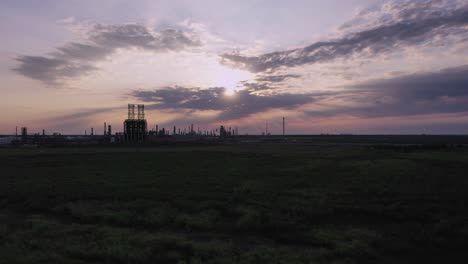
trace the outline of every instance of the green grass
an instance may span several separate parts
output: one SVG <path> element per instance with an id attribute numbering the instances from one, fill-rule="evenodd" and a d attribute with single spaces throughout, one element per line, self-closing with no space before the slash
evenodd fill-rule
<path id="1" fill-rule="evenodd" d="M 465 246 L 468 241 L 468 176 L 468 152 L 465 148 L 403 151 L 353 146 L 317 146 L 267 144 L 263 145 L 192 147 L 115 148 L 0 149 L 0 263 L 403 263 L 424 262 L 428 263 L 453 262 L 466 257 Z"/>

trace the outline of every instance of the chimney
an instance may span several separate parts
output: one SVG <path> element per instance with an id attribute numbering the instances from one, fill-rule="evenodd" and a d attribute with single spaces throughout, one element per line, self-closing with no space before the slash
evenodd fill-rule
<path id="1" fill-rule="evenodd" d="M 285 136 L 285 117 L 283 117 L 283 136 Z"/>

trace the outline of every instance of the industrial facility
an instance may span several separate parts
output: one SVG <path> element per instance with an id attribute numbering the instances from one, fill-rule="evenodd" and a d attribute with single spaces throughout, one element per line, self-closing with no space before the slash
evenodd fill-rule
<path id="1" fill-rule="evenodd" d="M 210 143 L 234 141 L 241 138 L 238 127 L 232 127 L 221 125 L 217 128 L 208 130 L 203 130 L 193 124 L 183 127 L 172 126 L 168 128 L 160 126 L 157 124 L 149 126 L 145 114 L 145 106 L 142 104 L 128 104 L 127 118 L 123 122 L 123 132 L 112 133 L 112 126 L 106 122 L 103 123 L 103 133 L 96 133 L 96 130 L 92 127 L 84 130 L 84 134 L 78 135 L 63 135 L 60 133 L 46 133 L 46 130 L 42 129 L 41 133 L 28 134 L 28 127 L 16 128 L 15 135 L 10 135 L 0 136 L 0 146 L 13 145 L 34 145 L 38 146 L 43 145 L 79 145 L 102 144 L 161 144 L 183 142 L 195 142 Z M 269 136 L 268 124 L 264 134 L 264 136 Z M 283 137 L 285 132 L 284 127 L 284 117 L 283 120 Z"/>

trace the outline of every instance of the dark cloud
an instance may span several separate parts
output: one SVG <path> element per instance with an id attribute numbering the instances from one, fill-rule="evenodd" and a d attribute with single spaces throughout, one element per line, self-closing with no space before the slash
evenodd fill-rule
<path id="1" fill-rule="evenodd" d="M 145 102 L 154 102 L 154 104 L 146 106 L 149 109 L 182 109 L 205 110 L 217 110 L 222 112 L 218 118 L 220 120 L 226 120 L 244 117 L 273 108 L 291 108 L 311 102 L 313 99 L 311 94 L 283 94 L 261 95 L 252 94 L 249 90 L 238 91 L 234 96 L 225 96 L 226 89 L 221 87 L 215 87 L 207 89 L 176 87 L 167 87 L 165 88 L 149 91 L 138 90 L 131 93 L 132 96 Z"/>
<path id="2" fill-rule="evenodd" d="M 242 85 L 247 88 L 248 91 L 253 92 L 268 91 L 274 89 L 272 86 L 264 82 L 243 82 Z"/>
<path id="3" fill-rule="evenodd" d="M 291 74 L 285 74 L 283 75 L 268 75 L 260 76 L 256 78 L 256 81 L 263 82 L 282 82 L 286 80 L 286 79 L 297 78 L 301 77 L 301 75 Z"/>
<path id="4" fill-rule="evenodd" d="M 462 66 L 444 69 L 438 72 L 430 73 L 421 73 L 410 75 L 402 76 L 394 78 L 368 81 L 368 82 L 351 86 L 352 88 L 369 90 L 383 92 L 392 95 L 397 95 L 401 97 L 424 99 L 435 99 L 444 96 L 456 97 L 468 95 L 468 65 L 464 65 Z"/>
<path id="5" fill-rule="evenodd" d="M 284 86 L 283 82 L 289 79 L 295 78 L 299 78 L 302 76 L 300 75 L 292 74 L 276 75 L 272 75 L 265 74 L 257 76 L 253 81 L 242 81 L 240 82 L 248 91 L 253 92 L 259 92 L 272 91 L 278 88 L 282 88 Z"/>
<path id="6" fill-rule="evenodd" d="M 336 40 L 318 42 L 303 48 L 275 52 L 251 57 L 233 53 L 221 55 L 221 62 L 229 66 L 244 69 L 253 72 L 267 72 L 276 70 L 281 67 L 291 67 L 333 60 L 339 58 L 343 58 L 360 53 L 364 53 L 370 56 L 391 51 L 401 47 L 424 43 L 431 40 L 436 36 L 442 36 L 454 33 L 451 29 L 458 27 L 461 32 L 466 33 L 464 26 L 468 25 L 468 5 L 461 8 L 445 10 L 440 1 L 417 1 L 414 8 L 405 8 L 409 5 L 395 6 L 392 12 L 398 14 L 398 19 L 391 23 L 387 21 L 375 27 L 346 35 Z M 428 12 L 423 8 L 428 5 L 440 8 Z"/>
<path id="7" fill-rule="evenodd" d="M 23 75 L 36 80 L 42 81 L 50 85 L 57 85 L 59 80 L 64 80 L 66 79 L 84 75 L 96 70 L 96 67 L 88 64 L 83 64 L 60 59 L 50 58 L 38 56 L 21 56 L 16 59 L 21 63 L 18 67 L 12 70 Z"/>
<path id="8" fill-rule="evenodd" d="M 91 64 L 92 63 L 106 58 L 120 48 L 134 48 L 158 52 L 180 51 L 188 48 L 200 46 L 201 42 L 193 32 L 185 32 L 180 30 L 170 29 L 166 29 L 159 31 L 154 31 L 142 25 L 137 24 L 115 25 L 108 25 L 96 24 L 88 33 L 88 38 L 84 43 L 72 42 L 60 47 L 48 57 L 42 56 L 22 56 L 17 58 L 19 65 L 14 71 L 30 78 L 41 81 L 49 85 L 56 85 L 69 78 L 77 77 L 86 74 L 98 69 Z"/>
<path id="9" fill-rule="evenodd" d="M 113 50 L 106 47 L 98 46 L 95 44 L 70 43 L 69 43 L 64 46 L 57 48 L 58 52 L 53 53 L 54 57 L 60 58 L 68 60 L 87 60 L 94 61 L 103 59 L 107 56 L 111 54 Z"/>
<path id="10" fill-rule="evenodd" d="M 90 40 L 99 45 L 110 49 L 134 47 L 139 48 L 156 51 L 178 51 L 188 47 L 200 46 L 201 42 L 194 36 L 180 30 L 171 29 L 167 29 L 157 32 L 151 32 L 150 29 L 142 25 L 134 24 L 130 24 L 126 25 L 95 25 L 90 35 Z"/>
<path id="11" fill-rule="evenodd" d="M 374 80 L 363 83 L 350 86 L 343 92 L 324 98 L 328 100 L 332 99 L 349 103 L 354 106 L 341 107 L 337 106 L 331 110 L 321 111 L 311 111 L 307 114 L 318 116 L 327 116 L 339 114 L 348 114 L 369 117 L 400 116 L 445 113 L 455 113 L 468 112 L 468 65 L 458 67 L 445 69 L 438 72 L 430 73 L 422 73 L 386 79 Z M 319 100 L 316 104 L 322 104 Z"/>

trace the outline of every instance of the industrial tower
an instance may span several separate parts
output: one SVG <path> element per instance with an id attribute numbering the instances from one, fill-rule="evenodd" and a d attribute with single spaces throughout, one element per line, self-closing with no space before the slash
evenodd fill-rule
<path id="1" fill-rule="evenodd" d="M 137 118 L 135 118 L 135 104 L 128 104 L 128 118 L 124 122 L 124 141 L 131 143 L 137 143 L 146 141 L 147 131 L 147 122 L 145 118 L 144 111 L 144 105 L 137 105 L 138 112 L 137 113 Z"/>

